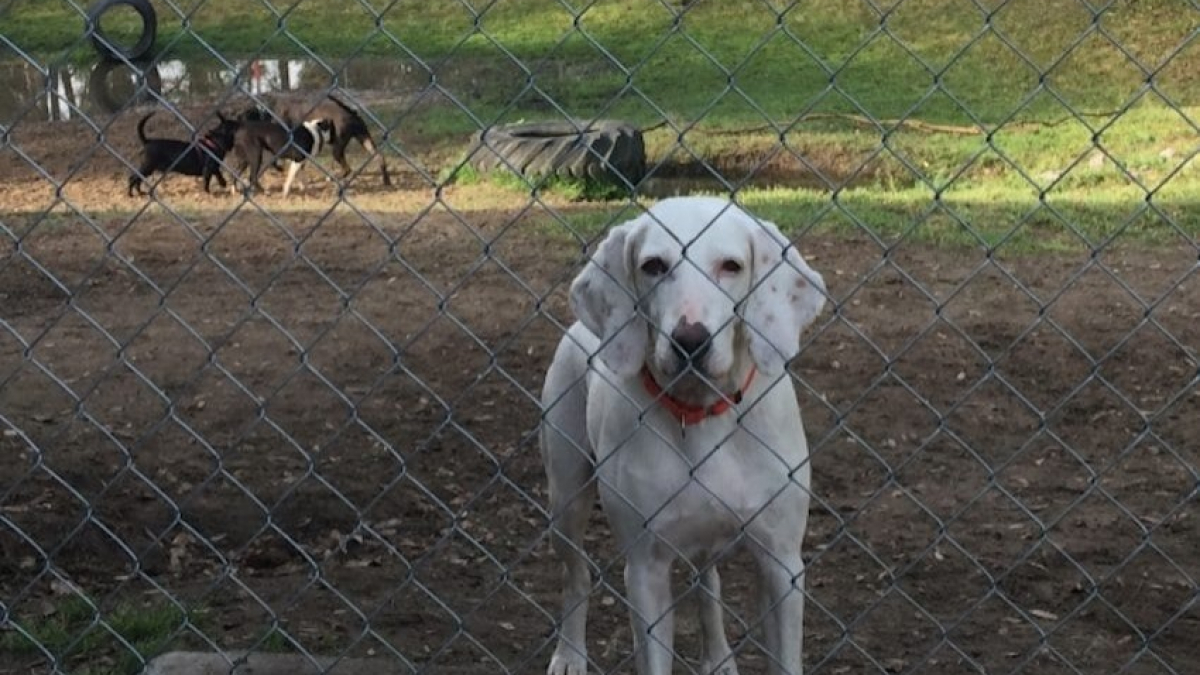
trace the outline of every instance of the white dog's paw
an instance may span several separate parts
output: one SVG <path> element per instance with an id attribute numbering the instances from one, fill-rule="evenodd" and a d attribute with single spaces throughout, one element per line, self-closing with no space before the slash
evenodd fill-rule
<path id="1" fill-rule="evenodd" d="M 587 675 L 587 660 L 586 655 L 575 649 L 560 643 L 557 647 L 547 670 L 547 675 Z"/>

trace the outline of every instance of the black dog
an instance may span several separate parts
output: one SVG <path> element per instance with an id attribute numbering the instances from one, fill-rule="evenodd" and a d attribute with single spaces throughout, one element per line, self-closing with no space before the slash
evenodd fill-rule
<path id="1" fill-rule="evenodd" d="M 269 155 L 271 165 L 278 169 L 280 159 L 288 160 L 289 166 L 283 190 L 284 197 L 289 194 L 292 184 L 304 162 L 319 152 L 331 134 L 332 124 L 324 120 L 311 120 L 303 122 L 290 129 L 286 126 L 270 120 L 268 115 L 252 110 L 243 114 L 233 140 L 233 151 L 237 158 L 237 172 L 242 175 L 250 168 L 246 178 L 252 189 L 265 192 L 260 181 L 264 153 Z M 231 192 L 236 193 L 236 185 L 231 185 Z"/>
<path id="2" fill-rule="evenodd" d="M 159 138 L 148 138 L 145 134 L 145 124 L 156 113 L 152 112 L 142 118 L 137 125 L 137 134 L 143 146 L 142 160 L 138 170 L 130 175 L 128 181 L 128 196 L 132 197 L 135 187 L 140 195 L 145 193 L 141 184 L 155 172 L 173 172 L 194 176 L 203 176 L 205 193 L 209 192 L 211 180 L 214 176 L 222 189 L 227 185 L 220 171 L 221 161 L 233 146 L 235 133 L 240 126 L 239 121 L 227 119 L 218 111 L 219 124 L 195 141 L 188 141 Z"/>
<path id="3" fill-rule="evenodd" d="M 303 98 L 279 98 L 272 102 L 272 110 L 286 125 L 294 127 L 311 120 L 323 120 L 331 123 L 330 148 L 334 159 L 341 166 L 344 178 L 350 174 L 352 170 L 344 155 L 351 140 L 357 140 L 369 152 L 379 157 L 383 182 L 384 186 L 391 186 L 391 181 L 384 156 L 379 152 L 364 118 L 358 111 L 329 93 L 327 96 L 317 101 Z"/>

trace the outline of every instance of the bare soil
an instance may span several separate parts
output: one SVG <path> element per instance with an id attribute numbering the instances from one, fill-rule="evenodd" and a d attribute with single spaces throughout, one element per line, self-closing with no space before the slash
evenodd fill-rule
<path id="1" fill-rule="evenodd" d="M 187 216 L 126 199 L 119 163 L 111 154 L 77 149 L 96 133 L 62 123 L 19 126 L 0 158 L 0 200 L 10 232 L 0 269 L 0 605 L 17 621 L 38 621 L 73 584 L 103 606 L 171 597 L 198 611 L 174 644 L 249 647 L 277 622 L 306 651 L 382 655 L 439 672 L 542 672 L 550 654 L 559 574 L 546 537 L 544 480 L 534 440 L 541 377 L 569 315 L 563 292 L 580 259 L 580 243 L 530 222 L 547 207 L 481 210 L 431 195 L 411 166 L 393 192 L 380 190 L 369 172 L 336 210 L 327 184 L 293 201 L 266 196 L 263 211 L 226 196 L 203 197 L 192 179 L 172 178 L 159 195 Z M 1013 255 L 903 243 L 886 252 L 866 238 L 810 234 L 798 244 L 827 280 L 837 305 L 815 326 L 794 365 L 811 446 L 816 496 L 807 541 L 805 661 L 813 672 L 1200 673 L 1200 481 L 1199 296 L 1194 247 L 1111 247 L 1096 255 Z M 598 509 L 589 546 L 599 569 L 589 646 L 599 668 L 631 670 L 619 559 Z M 724 569 L 741 672 L 765 671 L 752 629 L 752 566 L 735 555 Z M 42 654 L 0 653 L 0 672 L 42 672 Z M 694 659 L 699 636 L 689 611 L 679 623 L 681 654 Z M 132 116 L 105 133 L 122 152 L 131 151 Z M 45 166 L 73 207 L 54 206 L 54 189 L 20 154 Z"/>

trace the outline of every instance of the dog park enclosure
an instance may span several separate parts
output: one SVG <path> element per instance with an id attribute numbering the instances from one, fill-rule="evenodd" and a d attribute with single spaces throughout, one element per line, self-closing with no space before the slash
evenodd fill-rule
<path id="1" fill-rule="evenodd" d="M 560 575 L 548 543 L 544 478 L 535 442 L 541 376 L 570 316 L 564 293 L 587 245 L 636 212 L 628 200 L 581 202 L 554 193 L 445 181 L 460 148 L 435 141 L 439 125 L 487 103 L 487 82 L 428 59 L 447 76 L 437 97 L 415 88 L 397 105 L 379 89 L 346 87 L 378 126 L 396 184 L 385 189 L 373 163 L 345 186 L 317 181 L 304 195 L 206 199 L 191 178 L 170 177 L 148 202 L 123 196 L 142 106 L 111 115 L 80 106 L 68 121 L 38 119 L 46 101 L 5 110 L 6 143 L 0 150 L 0 217 L 7 246 L 0 277 L 0 671 L 134 672 L 139 660 L 167 650 L 220 648 L 392 658 L 398 672 L 543 673 L 553 645 Z M 806 543 L 805 666 L 810 673 L 1195 673 L 1200 666 L 1200 562 L 1197 248 L 1189 167 L 1196 148 L 1192 89 L 1173 74 L 1191 55 L 1189 6 L 1162 3 L 1153 50 L 1104 13 L 1071 25 L 1082 43 L 1108 36 L 1165 83 L 1151 107 L 1133 84 L 1058 126 L 1019 128 L 1022 95 L 998 88 L 1012 110 L 931 115 L 933 125 L 1002 127 L 936 175 L 911 157 L 957 138 L 893 122 L 905 115 L 852 88 L 861 108 L 838 113 L 877 119 L 876 127 L 823 119 L 814 129 L 790 119 L 729 124 L 735 130 L 776 123 L 787 143 L 701 134 L 720 106 L 698 105 L 648 140 L 652 176 L 672 187 L 733 192 L 783 226 L 830 287 L 830 302 L 793 366 L 812 455 L 814 500 Z M 629 671 L 630 642 L 619 555 L 598 511 L 587 544 L 598 574 L 589 632 L 596 671 Z M 730 635 L 742 673 L 766 671 L 750 617 L 755 592 L 749 561 L 737 556 L 724 569 Z M 925 34 L 908 27 L 904 0 L 890 13 L 865 2 L 841 53 L 846 79 L 875 40 L 922 46 Z M 164 87 L 170 108 L 198 126 L 239 82 L 209 81 L 203 100 Z M 1030 8 L 1013 4 L 992 14 L 956 7 L 944 16 L 1005 36 L 1021 54 L 1035 51 L 1003 18 Z M 707 64 L 712 42 L 703 31 L 718 2 L 664 3 L 696 35 L 695 58 Z M 1094 125 L 1052 170 L 1026 160 L 1062 126 Z M 676 645 L 684 660 L 699 653 L 689 597 L 683 602 Z M 790 34 L 771 30 L 748 55 L 815 38 L 799 24 Z M 800 10 L 749 1 L 738 6 L 754 26 Z M 1132 119 L 1171 133 L 1107 140 Z M 937 96 L 958 90 L 935 69 L 918 82 Z M 1034 67 L 1056 75 L 1075 62 L 1034 55 Z M 712 57 L 750 81 L 755 60 Z M 559 59 L 564 78 L 600 77 L 590 68 Z M 582 29 L 613 6 L 604 2 L 580 9 Z M 520 42 L 486 22 L 480 25 L 510 51 Z M 929 184 L 927 195 L 910 203 L 888 199 Z M 922 234 L 977 228 L 987 236 Z M 334 69 L 357 58 L 318 55 Z M 828 138 L 846 142 L 838 154 L 821 150 Z M 517 109 L 553 118 L 552 105 Z M 482 71 L 504 81 L 521 68 Z M 747 99 L 716 87 L 712 99 Z M 982 186 L 964 198 L 956 180 Z"/>

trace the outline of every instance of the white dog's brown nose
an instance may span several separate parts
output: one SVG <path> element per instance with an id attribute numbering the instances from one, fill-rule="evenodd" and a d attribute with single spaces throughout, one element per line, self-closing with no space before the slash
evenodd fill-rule
<path id="1" fill-rule="evenodd" d="M 707 328 L 701 323 L 689 323 L 683 319 L 671 333 L 672 346 L 676 354 L 684 361 L 690 360 L 695 363 L 702 359 L 707 352 L 711 343 L 711 335 Z"/>

